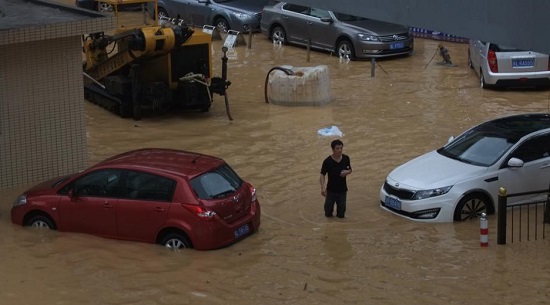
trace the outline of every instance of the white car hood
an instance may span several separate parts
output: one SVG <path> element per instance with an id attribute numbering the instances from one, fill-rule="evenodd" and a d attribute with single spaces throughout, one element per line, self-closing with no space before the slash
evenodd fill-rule
<path id="1" fill-rule="evenodd" d="M 434 150 L 407 162 L 394 169 L 388 176 L 388 183 L 394 186 L 397 182 L 400 188 L 405 188 L 413 190 L 425 190 L 454 185 L 458 182 L 480 176 L 487 171 L 486 167 L 473 165 L 458 161 L 441 155 Z"/>

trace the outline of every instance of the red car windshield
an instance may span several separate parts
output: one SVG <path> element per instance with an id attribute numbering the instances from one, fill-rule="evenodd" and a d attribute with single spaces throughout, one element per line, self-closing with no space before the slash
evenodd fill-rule
<path id="1" fill-rule="evenodd" d="M 217 199 L 225 197 L 237 191 L 243 183 L 242 179 L 237 175 L 229 165 L 225 164 L 214 170 L 205 173 L 192 179 L 190 183 L 194 191 L 198 198 L 207 200 L 212 199 Z"/>

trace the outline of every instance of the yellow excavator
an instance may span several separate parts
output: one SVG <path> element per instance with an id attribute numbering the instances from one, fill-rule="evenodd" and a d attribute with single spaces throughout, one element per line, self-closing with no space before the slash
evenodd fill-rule
<path id="1" fill-rule="evenodd" d="M 226 89 L 232 84 L 227 80 L 227 49 L 222 47 L 222 77 L 212 77 L 212 38 L 210 34 L 194 30 L 179 18 L 167 18 L 159 20 L 157 12 L 157 0 L 98 0 L 98 7 L 104 14 L 114 14 L 116 29 L 108 35 L 104 32 L 94 33 L 83 36 L 83 51 L 85 55 L 84 70 L 84 90 L 86 99 L 107 109 L 125 118 L 132 117 L 136 120 L 140 120 L 144 114 L 165 112 L 177 109 L 189 109 L 205 112 L 209 111 L 214 93 L 224 96 L 227 115 L 231 121 Z"/>

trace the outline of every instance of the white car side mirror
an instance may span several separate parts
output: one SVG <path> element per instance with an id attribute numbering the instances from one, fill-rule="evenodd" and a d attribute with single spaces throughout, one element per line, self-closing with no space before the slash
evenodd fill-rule
<path id="1" fill-rule="evenodd" d="M 510 159 L 507 164 L 510 167 L 523 167 L 524 163 L 521 159 L 515 158 L 514 157 Z"/>
<path id="2" fill-rule="evenodd" d="M 450 136 L 448 140 L 447 144 L 451 143 L 454 139 L 454 136 Z"/>

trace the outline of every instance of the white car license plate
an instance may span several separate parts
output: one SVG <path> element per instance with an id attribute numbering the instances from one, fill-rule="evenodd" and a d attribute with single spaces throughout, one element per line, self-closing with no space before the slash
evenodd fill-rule
<path id="1" fill-rule="evenodd" d="M 512 66 L 515 67 L 533 67 L 534 65 L 534 59 L 532 58 L 515 58 L 517 59 L 512 59 Z"/>
<path id="2" fill-rule="evenodd" d="M 236 239 L 241 237 L 250 233 L 250 229 L 248 224 L 246 224 L 238 228 L 234 231 L 234 236 Z"/>
<path id="3" fill-rule="evenodd" d="M 397 199 L 392 197 L 386 196 L 385 199 L 385 206 L 392 208 L 396 210 L 401 210 L 401 202 Z"/>

